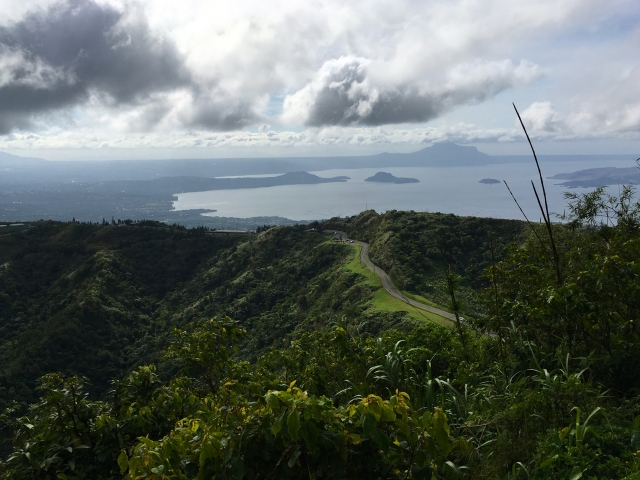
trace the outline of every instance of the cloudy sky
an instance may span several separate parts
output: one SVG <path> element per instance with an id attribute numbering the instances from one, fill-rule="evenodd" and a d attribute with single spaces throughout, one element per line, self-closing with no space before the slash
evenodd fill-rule
<path id="1" fill-rule="evenodd" d="M 527 153 L 511 104 L 515 101 L 541 153 L 639 153 L 640 141 L 640 3 L 636 0 L 338 0 L 243 0 L 223 1 L 187 0 L 0 0 L 0 151 L 54 159 L 107 158 L 176 158 L 251 156 L 361 154 L 389 151 L 411 151 L 445 140 L 475 145 L 489 154 Z"/>

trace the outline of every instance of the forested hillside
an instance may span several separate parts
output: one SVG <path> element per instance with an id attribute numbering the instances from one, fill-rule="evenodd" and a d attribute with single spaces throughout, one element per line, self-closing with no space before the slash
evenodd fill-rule
<path id="1" fill-rule="evenodd" d="M 372 332 L 408 319 L 406 315 L 375 312 L 370 307 L 372 289 L 341 267 L 352 252 L 347 245 L 331 242 L 332 235 L 306 231 L 309 227 L 278 227 L 254 236 L 222 236 L 200 229 L 186 229 L 149 221 L 118 226 L 80 223 L 38 222 L 33 229 L 0 237 L 0 264 L 8 264 L 0 272 L 0 361 L 0 402 L 15 400 L 32 401 L 35 380 L 49 371 L 84 375 L 91 379 L 95 393 L 105 392 L 111 378 L 121 376 L 136 365 L 158 360 L 159 353 L 166 345 L 166 336 L 172 326 L 183 325 L 193 320 L 227 315 L 241 323 L 251 333 L 241 346 L 243 358 L 255 360 L 264 349 L 286 344 L 292 331 L 313 330 L 346 317 L 358 322 L 367 321 Z M 429 261 L 412 266 L 406 251 L 427 250 L 430 244 L 421 241 L 449 230 L 457 239 L 459 224 L 472 226 L 459 235 L 469 237 L 470 230 L 475 240 L 455 249 L 457 263 L 469 265 L 475 275 L 486 263 L 487 233 L 496 221 L 426 214 L 392 212 L 376 217 L 376 229 L 359 231 L 357 225 L 372 225 L 370 211 L 347 222 L 355 225 L 354 238 L 374 238 L 374 252 L 387 245 L 384 256 L 374 254 L 374 259 L 398 278 L 396 265 L 414 277 L 436 275 L 440 268 Z M 500 239 L 513 241 L 521 222 L 502 222 L 514 227 L 502 232 Z M 431 288 L 431 296 L 447 305 L 440 288 Z M 407 235 L 407 224 L 415 226 Z"/>
<path id="2" fill-rule="evenodd" d="M 482 314 L 482 306 L 478 303 L 477 294 L 487 284 L 482 275 L 485 270 L 502 257 L 504 246 L 523 239 L 525 223 L 521 221 L 470 217 L 462 217 L 451 214 L 390 211 L 380 215 L 370 210 L 348 219 L 333 219 L 326 226 L 346 231 L 354 238 L 372 243 L 370 252 L 372 260 L 389 274 L 399 288 L 415 292 L 442 305 L 447 305 L 450 301 L 446 290 L 445 268 L 450 268 L 461 277 L 459 296 L 464 297 L 467 313 Z"/>
<path id="3" fill-rule="evenodd" d="M 137 479 L 245 478 L 526 479 L 640 479 L 639 314 L 640 209 L 630 188 L 614 199 L 600 189 L 588 195 L 572 195 L 564 223 L 541 225 L 410 212 L 367 213 L 308 227 L 275 227 L 251 236 L 223 237 L 149 222 L 125 227 L 45 223 L 28 230 L 0 237 L 1 253 L 3 401 L 19 400 L 2 414 L 10 440 L 2 467 L 2 478 Z M 467 299 L 461 313 L 473 312 L 459 330 L 416 319 L 404 311 L 376 311 L 377 288 L 354 270 L 354 245 L 331 241 L 334 228 L 371 243 L 372 259 L 390 272 L 397 285 L 443 304 L 453 292 Z M 39 380 L 36 394 L 32 388 L 38 374 L 53 371 Z"/>

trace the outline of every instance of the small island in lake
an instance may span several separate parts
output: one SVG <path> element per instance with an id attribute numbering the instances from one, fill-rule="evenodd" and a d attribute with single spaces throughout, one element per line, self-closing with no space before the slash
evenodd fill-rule
<path id="1" fill-rule="evenodd" d="M 498 180 L 493 178 L 487 178 L 480 180 L 479 183 L 488 184 L 493 184 L 502 183 Z"/>
<path id="2" fill-rule="evenodd" d="M 406 178 L 396 177 L 390 173 L 384 172 L 378 172 L 373 176 L 365 179 L 365 181 L 369 182 L 392 183 L 397 184 L 412 183 L 416 183 L 420 181 L 415 178 Z"/>

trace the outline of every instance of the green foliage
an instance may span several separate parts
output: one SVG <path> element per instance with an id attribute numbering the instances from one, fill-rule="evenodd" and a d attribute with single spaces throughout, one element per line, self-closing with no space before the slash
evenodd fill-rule
<path id="1" fill-rule="evenodd" d="M 335 475 L 350 477 L 421 478 L 450 477 L 461 470 L 454 462 L 465 455 L 469 447 L 464 439 L 456 439 L 450 428 L 445 410 L 437 406 L 413 408 L 409 394 L 397 390 L 385 395 L 367 394 L 354 401 L 343 395 L 339 401 L 298 388 L 294 379 L 285 389 L 269 389 L 267 385 L 281 385 L 284 377 L 306 373 L 314 380 L 309 386 L 315 389 L 327 387 L 318 381 L 339 367 L 355 381 L 362 369 L 372 370 L 369 362 L 382 357 L 398 357 L 402 364 L 413 364 L 413 375 L 420 356 L 410 361 L 397 342 L 390 353 L 381 354 L 392 339 L 368 339 L 350 335 L 342 326 L 313 334 L 307 341 L 312 351 L 320 351 L 327 336 L 334 340 L 323 362 L 312 358 L 294 344 L 278 357 L 291 362 L 279 369 L 265 369 L 265 362 L 273 364 L 277 351 L 253 367 L 232 360 L 233 343 L 245 334 L 238 324 L 228 319 L 214 320 L 177 332 L 167 351 L 169 356 L 181 359 L 201 373 L 203 366 L 212 366 L 220 380 L 214 390 L 198 388 L 198 382 L 181 376 L 166 384 L 159 380 L 152 367 L 141 367 L 114 385 L 107 403 L 91 401 L 84 389 L 84 380 L 77 377 L 66 379 L 57 374 L 44 377 L 40 389 L 43 394 L 41 401 L 31 407 L 27 416 L 9 420 L 11 411 L 4 415 L 14 429 L 13 452 L 3 464 L 3 478 L 117 478 L 126 472 L 126 478 L 163 475 L 167 478 L 226 478 L 261 477 L 268 471 L 278 478 L 298 478 L 301 474 L 317 478 Z M 380 379 L 375 377 L 369 385 L 365 379 L 362 386 L 375 388 Z M 339 352 L 343 355 L 340 365 L 330 359 Z M 398 383 L 413 389 L 415 384 L 398 379 Z M 389 392 L 390 385 L 386 383 L 379 389 Z M 348 349 L 357 349 L 355 357 L 348 354 Z M 372 369 L 387 372 L 388 366 Z"/>
<path id="2" fill-rule="evenodd" d="M 119 478 L 117 462 L 122 450 L 131 447 L 138 437 L 160 438 L 168 433 L 179 418 L 195 410 L 199 400 L 190 390 L 190 381 L 178 377 L 167 385 L 163 385 L 155 374 L 153 366 L 141 367 L 120 381 L 115 382 L 108 402 L 90 400 L 85 388 L 87 380 L 76 376 L 65 379 L 59 374 L 50 374 L 43 377 L 38 388 L 41 395 L 40 401 L 30 406 L 26 415 L 15 418 L 16 408 L 6 410 L 1 419 L 13 429 L 13 451 L 1 465 L 2 479 L 33 479 L 50 478 L 73 479 L 96 479 Z"/>
<path id="3" fill-rule="evenodd" d="M 208 321 L 191 324 L 188 330 L 183 330 L 173 327 L 173 339 L 170 345 L 163 353 L 164 357 L 168 359 L 178 359 L 187 373 L 200 378 L 202 383 L 209 392 L 214 393 L 218 390 L 221 381 L 227 376 L 232 353 L 237 353 L 237 343 L 248 333 L 235 322 L 226 316 L 223 320 L 212 319 Z"/>
<path id="4" fill-rule="evenodd" d="M 439 409 L 419 415 L 412 409 L 406 394 L 395 395 L 386 401 L 372 394 L 357 405 L 335 407 L 327 397 L 312 397 L 292 385 L 285 391 L 268 391 L 263 400 L 235 409 L 210 407 L 200 412 L 197 417 L 179 422 L 172 435 L 156 443 L 143 439 L 127 462 L 128 474 L 125 478 L 134 478 L 161 473 L 168 478 L 260 478 L 268 472 L 276 478 L 297 478 L 301 477 L 322 478 L 331 476 L 367 478 L 431 478 L 432 473 L 443 472 L 448 455 L 458 446 L 451 440 L 445 412 Z"/>
<path id="5" fill-rule="evenodd" d="M 3 464 L 3 478 L 12 479 L 59 478 L 90 478 L 93 474 L 98 478 L 100 470 L 108 455 L 103 455 L 102 435 L 95 421 L 107 412 L 108 408 L 105 403 L 90 401 L 84 389 L 85 380 L 78 377 L 64 378 L 58 374 L 49 374 L 41 379 L 38 389 L 42 395 L 40 402 L 31 406 L 27 415 L 11 421 L 14 432 L 14 448 L 12 453 Z M 96 461 L 96 452 L 101 458 L 102 462 Z"/>
<path id="6" fill-rule="evenodd" d="M 135 345 L 147 335 L 159 331 L 155 323 L 167 295 L 201 268 L 207 259 L 234 244 L 237 240 L 210 236 L 153 222 L 126 227 L 118 227 L 70 223 L 38 222 L 35 227 L 21 233 L 19 238 L 13 235 L 0 237 L 0 263 L 9 262 L 8 267 L 0 270 L 0 354 L 0 407 L 5 408 L 11 400 L 34 401 L 36 379 L 48 372 L 57 371 L 69 375 L 81 375 L 91 379 L 90 391 L 103 393 L 108 389 L 110 378 L 119 377 L 155 353 Z"/>
<path id="7" fill-rule="evenodd" d="M 346 231 L 354 238 L 371 243 L 370 255 L 372 260 L 389 274 L 396 285 L 402 289 L 409 284 L 420 295 L 441 305 L 448 305 L 451 299 L 447 289 L 447 276 L 443 264 L 443 253 L 445 262 L 461 280 L 458 295 L 459 300 L 466 304 L 467 312 L 475 315 L 483 312 L 483 307 L 477 300 L 477 292 L 487 284 L 481 278 L 482 272 L 491 265 L 492 247 L 497 259 L 502 258 L 502 251 L 505 246 L 522 238 L 524 222 L 511 220 L 485 219 L 458 216 L 450 214 L 392 211 L 379 215 L 372 211 L 366 211 L 355 217 L 341 221 L 333 218 L 326 227 Z"/>
<path id="8" fill-rule="evenodd" d="M 632 190 L 626 189 L 621 199 L 606 196 L 601 189 L 581 197 L 572 197 L 570 224 L 553 226 L 558 251 L 561 280 L 559 284 L 551 262 L 548 244 L 540 243 L 539 237 L 530 236 L 523 244 L 510 249 L 507 258 L 490 269 L 488 277 L 495 281 L 494 289 L 487 290 L 485 297 L 493 312 L 482 326 L 494 331 L 500 331 L 511 322 L 521 330 L 541 358 L 551 358 L 558 352 L 577 358 L 591 355 L 601 360 L 594 365 L 592 372 L 605 385 L 624 391 L 639 388 L 637 372 L 640 356 L 637 320 L 640 315 L 640 288 L 638 262 L 640 255 L 640 207 L 628 205 Z M 603 214 L 607 223 L 595 228 L 597 218 Z"/>
<path id="9" fill-rule="evenodd" d="M 640 204 L 632 202 L 633 190 L 625 188 L 618 199 L 602 191 L 572 196 L 566 223 L 551 225 L 555 254 L 546 230 L 530 232 L 504 251 L 504 244 L 519 237 L 521 224 L 478 221 L 443 215 L 393 212 L 381 216 L 368 212 L 345 221 L 334 220 L 322 228 L 349 228 L 352 235 L 372 242 L 378 261 L 398 279 L 427 281 L 452 299 L 456 312 L 476 313 L 456 330 L 433 324 L 410 323 L 404 313 L 376 312 L 371 308 L 375 287 L 360 274 L 343 268 L 353 251 L 302 228 L 271 228 L 252 238 L 231 242 L 184 270 L 185 279 L 140 297 L 140 276 L 130 266 L 129 247 L 97 248 L 86 261 L 87 232 L 64 228 L 34 233 L 53 243 L 53 237 L 84 247 L 73 250 L 71 264 L 36 249 L 22 255 L 15 244 L 8 276 L 1 277 L 6 293 L 21 288 L 17 271 L 35 258 L 42 267 L 42 284 L 62 292 L 74 285 L 85 305 L 90 304 L 88 292 L 120 314 L 145 311 L 145 319 L 130 317 L 131 325 L 146 325 L 129 345 L 136 364 L 147 358 L 162 359 L 157 373 L 154 366 L 138 366 L 113 383 L 101 400 L 93 400 L 85 378 L 52 373 L 41 380 L 40 399 L 26 409 L 15 404 L 2 417 L 12 431 L 12 451 L 3 460 L 1 478 L 99 478 L 158 479 L 233 478 L 544 479 L 634 479 L 640 476 L 640 398 L 638 394 L 639 339 L 636 331 L 639 311 Z M 158 233 L 186 242 L 190 235 L 207 245 L 206 235 L 170 230 Z M 20 305 L 9 295 L 0 298 L 17 317 Z M 44 303 L 33 303 L 19 314 L 29 318 Z M 5 358 L 21 344 L 3 343 L 0 352 Z M 101 227 L 95 236 L 119 235 L 120 229 Z M 11 329 L 12 342 L 31 331 Z M 139 305 L 127 293 L 133 291 L 141 299 Z M 479 298 L 475 293 L 482 284 L 487 287 Z M 5 389 L 6 399 L 19 396 Z M 474 277 L 486 266 L 483 279 Z"/>

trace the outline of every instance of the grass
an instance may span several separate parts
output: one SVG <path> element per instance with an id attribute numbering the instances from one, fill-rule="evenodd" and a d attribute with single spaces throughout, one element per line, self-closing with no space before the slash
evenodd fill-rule
<path id="1" fill-rule="evenodd" d="M 365 284 L 376 288 L 372 302 L 372 308 L 379 311 L 400 312 L 405 312 L 414 319 L 420 321 L 430 321 L 441 325 L 450 326 L 452 325 L 450 321 L 436 314 L 419 309 L 412 306 L 389 294 L 383 287 L 380 278 L 366 266 L 360 262 L 359 258 L 361 249 L 360 245 L 352 245 L 354 248 L 354 253 L 352 259 L 344 266 L 348 270 L 363 276 Z M 413 299 L 430 305 L 437 306 L 419 297 Z M 411 299 L 413 296 L 406 295 Z"/>
<path id="2" fill-rule="evenodd" d="M 453 313 L 450 308 L 440 305 L 422 296 L 415 293 L 405 292 L 407 291 L 402 291 L 402 294 L 406 297 L 424 304 L 435 307 L 448 312 Z"/>

